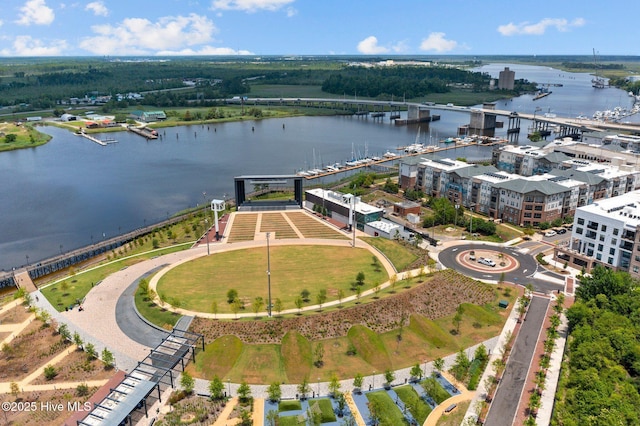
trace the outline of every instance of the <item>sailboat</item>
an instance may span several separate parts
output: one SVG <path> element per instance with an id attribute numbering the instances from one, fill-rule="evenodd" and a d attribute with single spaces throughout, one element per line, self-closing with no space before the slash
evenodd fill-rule
<path id="1" fill-rule="evenodd" d="M 594 63 L 595 72 L 595 76 L 592 80 L 592 87 L 595 88 L 600 89 L 605 88 L 605 82 L 604 78 L 600 77 L 598 74 L 597 56 L 596 55 L 595 49 L 593 49 Z"/>

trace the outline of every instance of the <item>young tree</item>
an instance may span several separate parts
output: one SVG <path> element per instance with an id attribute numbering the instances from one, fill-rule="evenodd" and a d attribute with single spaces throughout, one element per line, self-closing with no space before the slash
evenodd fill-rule
<path id="1" fill-rule="evenodd" d="M 362 294 L 362 288 L 359 286 L 357 286 L 355 290 L 356 292 L 356 300 L 357 300 L 356 304 L 358 304 L 360 303 L 359 300 Z"/>
<path id="2" fill-rule="evenodd" d="M 374 425 L 378 425 L 380 422 L 382 418 L 382 408 L 379 403 L 378 400 L 371 400 L 368 404 L 369 412 L 370 424 Z"/>
<path id="3" fill-rule="evenodd" d="M 182 374 L 180 382 L 181 386 L 183 389 L 187 394 L 191 394 L 193 391 L 195 385 L 195 381 L 193 377 L 186 371 L 183 371 Z"/>
<path id="4" fill-rule="evenodd" d="M 415 380 L 419 380 L 422 378 L 423 374 L 422 370 L 419 363 L 417 363 L 411 368 L 410 372 L 410 376 Z"/>
<path id="5" fill-rule="evenodd" d="M 327 290 L 323 288 L 324 289 L 320 289 L 316 297 L 317 304 L 319 305 L 319 310 L 323 309 L 322 308 L 322 306 L 325 302 L 327 298 Z"/>
<path id="6" fill-rule="evenodd" d="M 227 302 L 228 304 L 232 304 L 238 297 L 238 293 L 237 290 L 233 289 L 229 289 L 227 292 Z"/>
<path id="7" fill-rule="evenodd" d="M 281 312 L 283 309 L 283 303 L 280 298 L 276 298 L 274 302 L 274 304 L 273 308 L 277 315 L 279 316 Z"/>
<path id="8" fill-rule="evenodd" d="M 341 417 L 344 415 L 344 411 L 346 407 L 346 399 L 343 393 L 338 391 L 335 396 L 336 400 L 337 400 L 338 410 L 338 416 Z"/>
<path id="9" fill-rule="evenodd" d="M 435 368 L 436 372 L 440 373 L 443 371 L 445 364 L 445 363 L 444 359 L 440 358 L 436 358 L 433 362 L 433 367 Z"/>
<path id="10" fill-rule="evenodd" d="M 237 391 L 239 400 L 242 404 L 244 404 L 248 403 L 251 399 L 252 398 L 251 393 L 251 389 L 247 383 L 245 382 L 247 381 L 242 381 Z"/>
<path id="11" fill-rule="evenodd" d="M 360 373 L 356 373 L 356 374 L 353 381 L 354 392 L 355 390 L 359 391 L 361 390 L 364 382 L 364 376 Z"/>
<path id="12" fill-rule="evenodd" d="M 68 341 L 72 340 L 71 339 L 71 334 L 68 328 L 68 325 L 63 323 L 58 328 L 58 332 L 61 336 L 63 340 Z"/>
<path id="13" fill-rule="evenodd" d="M 278 382 L 274 382 L 269 385 L 269 386 L 267 390 L 268 399 L 272 402 L 277 402 L 281 399 L 282 393 L 280 385 Z"/>
<path id="14" fill-rule="evenodd" d="M 209 384 L 209 391 L 211 395 L 211 400 L 219 400 L 223 399 L 224 391 L 224 384 L 220 378 L 216 374 Z"/>
<path id="15" fill-rule="evenodd" d="M 267 413 L 266 417 L 267 423 L 268 426 L 277 426 L 277 423 L 279 418 L 278 411 L 276 410 L 269 410 Z"/>
<path id="16" fill-rule="evenodd" d="M 310 388 L 308 379 L 306 376 L 298 386 L 297 388 L 299 395 L 300 399 L 302 400 L 306 399 L 307 394 L 310 392 Z"/>
<path id="17" fill-rule="evenodd" d="M 329 385 L 328 385 L 330 393 L 334 396 L 334 399 L 336 397 L 339 392 L 341 385 L 339 380 L 336 374 L 334 372 L 331 376 Z"/>
<path id="18" fill-rule="evenodd" d="M 340 308 L 342 305 L 342 299 L 345 297 L 345 293 L 343 289 L 341 287 L 337 292 L 337 296 L 339 303 Z"/>
<path id="19" fill-rule="evenodd" d="M 88 360 L 90 361 L 97 358 L 98 355 L 94 344 L 89 342 L 88 344 L 87 342 L 84 349 L 87 354 Z"/>
<path id="20" fill-rule="evenodd" d="M 321 368 L 323 366 L 324 362 L 323 360 L 324 356 L 324 346 L 322 342 L 318 342 L 315 347 L 314 350 L 314 364 L 317 368 Z"/>
<path id="21" fill-rule="evenodd" d="M 16 400 L 20 392 L 20 388 L 17 382 L 11 382 L 10 385 L 10 391 Z"/>
<path id="22" fill-rule="evenodd" d="M 83 345 L 83 341 L 81 337 L 78 332 L 74 332 L 73 337 L 73 341 L 76 346 L 80 349 L 82 349 Z"/>
<path id="23" fill-rule="evenodd" d="M 231 309 L 232 311 L 235 315 L 236 319 L 238 318 L 238 314 L 240 310 L 241 310 L 243 306 L 242 302 L 238 299 L 235 299 L 233 303 L 231 305 Z"/>
<path id="24" fill-rule="evenodd" d="M 476 349 L 474 353 L 474 360 L 476 359 L 482 361 L 480 362 L 484 362 L 488 360 L 489 356 L 487 350 L 487 348 L 483 345 L 485 344 L 480 344 Z"/>
<path id="25" fill-rule="evenodd" d="M 218 310 L 218 305 L 217 301 L 214 300 L 211 305 L 211 310 L 214 315 L 214 319 L 217 318 Z"/>
<path id="26" fill-rule="evenodd" d="M 365 276 L 364 272 L 360 271 L 357 275 L 356 278 L 356 282 L 358 286 L 364 286 Z"/>
<path id="27" fill-rule="evenodd" d="M 304 302 L 308 302 L 311 294 L 309 290 L 305 288 L 301 291 L 301 295 L 302 299 Z"/>
<path id="28" fill-rule="evenodd" d="M 393 371 L 388 369 L 387 369 L 384 374 L 386 385 L 390 388 L 392 384 L 395 379 L 395 375 Z"/>
<path id="29" fill-rule="evenodd" d="M 458 381 L 463 381 L 466 377 L 468 373 L 470 365 L 470 362 L 464 350 L 462 349 L 457 353 L 454 364 L 450 371 L 453 375 Z"/>
<path id="30" fill-rule="evenodd" d="M 303 305 L 303 299 L 301 296 L 297 296 L 294 302 L 296 307 L 298 310 L 298 316 L 299 314 L 300 316 Z"/>
<path id="31" fill-rule="evenodd" d="M 391 292 L 393 295 L 395 292 L 395 287 L 398 278 L 396 274 L 393 274 L 389 279 L 390 284 L 392 289 Z"/>
<path id="32" fill-rule="evenodd" d="M 379 299 L 379 294 L 381 290 L 381 286 L 380 285 L 376 285 L 378 286 L 374 287 L 374 299 Z"/>
<path id="33" fill-rule="evenodd" d="M 264 305 L 264 301 L 262 297 L 257 297 L 253 300 L 252 305 L 252 309 L 255 315 L 257 316 L 259 311 L 261 310 Z"/>
<path id="34" fill-rule="evenodd" d="M 107 369 L 113 367 L 115 362 L 115 358 L 112 352 L 110 351 L 105 347 L 101 353 L 101 357 L 102 361 Z"/>

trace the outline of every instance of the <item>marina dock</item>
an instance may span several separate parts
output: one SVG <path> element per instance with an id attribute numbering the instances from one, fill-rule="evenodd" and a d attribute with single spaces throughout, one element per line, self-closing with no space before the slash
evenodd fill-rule
<path id="1" fill-rule="evenodd" d="M 509 142 L 505 139 L 484 143 L 476 141 L 467 143 L 456 143 L 441 147 L 433 146 L 428 146 L 423 150 L 415 152 L 407 152 L 400 154 L 396 154 L 392 156 L 388 156 L 354 165 L 330 169 L 323 169 L 312 175 L 302 174 L 306 172 L 299 172 L 298 175 L 303 177 L 307 180 L 311 180 L 341 173 L 360 169 L 365 167 L 378 166 L 382 166 L 389 167 L 387 163 L 411 157 L 434 154 L 439 152 L 457 149 L 463 147 L 480 145 L 485 146 L 491 146 Z"/>
<path id="2" fill-rule="evenodd" d="M 158 139 L 158 134 L 156 130 L 146 127 L 140 127 L 128 126 L 127 129 L 132 132 L 144 137 L 147 139 Z"/>
<path id="3" fill-rule="evenodd" d="M 117 143 L 117 139 L 111 138 L 99 139 L 84 132 L 84 128 L 79 134 L 79 135 L 96 143 L 102 146 L 107 146 L 108 144 Z"/>

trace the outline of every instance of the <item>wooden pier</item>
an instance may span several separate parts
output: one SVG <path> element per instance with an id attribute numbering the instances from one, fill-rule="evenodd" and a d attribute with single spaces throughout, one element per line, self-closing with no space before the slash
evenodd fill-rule
<path id="1" fill-rule="evenodd" d="M 99 139 L 84 132 L 83 128 L 80 133 L 77 134 L 96 143 L 102 146 L 107 146 L 108 144 L 117 143 L 117 142 L 118 141 L 113 138 Z"/>
<path id="2" fill-rule="evenodd" d="M 130 126 L 126 128 L 132 132 L 144 137 L 147 139 L 158 139 L 158 134 L 156 130 L 146 127 L 138 127 Z"/>

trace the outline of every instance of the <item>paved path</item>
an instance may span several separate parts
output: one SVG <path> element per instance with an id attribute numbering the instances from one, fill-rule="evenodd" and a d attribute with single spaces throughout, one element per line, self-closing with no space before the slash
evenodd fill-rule
<path id="1" fill-rule="evenodd" d="M 534 352 L 540 335 L 543 331 L 542 327 L 549 304 L 549 298 L 533 297 L 527 312 L 526 317 L 519 332 L 507 363 L 504 375 L 500 383 L 486 419 L 486 424 L 494 426 L 509 426 L 513 424 L 521 397 L 524 390 L 524 386 L 527 375 L 533 360 Z"/>

